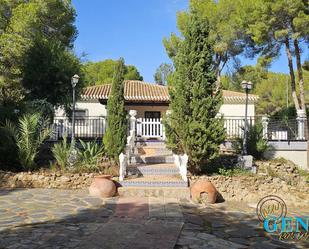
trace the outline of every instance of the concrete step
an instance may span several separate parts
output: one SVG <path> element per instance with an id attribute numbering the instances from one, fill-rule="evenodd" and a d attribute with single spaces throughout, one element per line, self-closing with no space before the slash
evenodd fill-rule
<path id="1" fill-rule="evenodd" d="M 153 156 L 162 155 L 171 155 L 173 154 L 171 150 L 167 149 L 165 146 L 161 146 L 161 145 L 159 146 L 147 146 L 137 147 L 137 151 L 139 155 Z"/>
<path id="2" fill-rule="evenodd" d="M 164 141 L 160 140 L 138 140 L 136 141 L 136 145 L 137 147 L 150 146 L 163 146 L 165 147 L 166 145 Z"/>
<path id="3" fill-rule="evenodd" d="M 133 164 L 136 163 L 152 164 L 167 163 L 174 163 L 174 157 L 171 155 L 167 154 L 164 154 L 160 155 L 135 155 L 131 156 L 131 161 Z"/>
<path id="4" fill-rule="evenodd" d="M 180 175 L 145 175 L 147 176 L 135 177 L 130 177 L 122 181 L 120 181 L 120 185 L 124 187 L 188 187 L 188 182 L 183 181 L 183 180 Z"/>
<path id="5" fill-rule="evenodd" d="M 158 164 L 138 164 L 130 165 L 127 167 L 127 171 L 128 175 L 136 175 L 134 174 L 143 175 L 175 175 L 179 174 L 179 169 L 172 163 L 160 163 Z"/>
<path id="6" fill-rule="evenodd" d="M 176 187 L 178 188 L 172 187 L 119 187 L 118 190 L 119 195 L 125 197 L 164 197 L 180 199 L 190 199 L 190 189 L 187 187 Z"/>

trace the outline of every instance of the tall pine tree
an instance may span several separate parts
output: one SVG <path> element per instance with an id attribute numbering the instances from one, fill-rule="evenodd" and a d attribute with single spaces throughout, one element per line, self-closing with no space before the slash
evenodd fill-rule
<path id="1" fill-rule="evenodd" d="M 108 126 L 106 132 L 104 136 L 103 141 L 105 148 L 106 153 L 111 160 L 118 161 L 118 157 L 121 152 L 123 152 L 126 144 L 127 132 L 127 121 L 125 108 L 124 91 L 124 82 L 125 66 L 124 61 L 121 57 L 117 63 L 115 67 L 115 71 L 113 79 L 112 87 L 107 106 L 108 118 Z"/>
<path id="2" fill-rule="evenodd" d="M 169 146 L 179 153 L 187 153 L 189 157 L 189 162 L 191 171 L 200 171 L 211 160 L 217 156 L 219 149 L 219 145 L 225 140 L 225 132 L 222 120 L 216 117 L 222 102 L 222 95 L 220 91 L 216 91 L 216 78 L 213 65 L 213 50 L 208 38 L 209 34 L 209 30 L 208 21 L 199 17 L 193 12 L 190 16 L 187 24 L 183 33 L 184 38 L 181 43 L 174 61 L 176 71 L 173 77 L 173 82 L 169 84 L 169 90 L 171 98 L 170 109 L 172 111 L 169 118 L 167 129 L 168 142 Z"/>

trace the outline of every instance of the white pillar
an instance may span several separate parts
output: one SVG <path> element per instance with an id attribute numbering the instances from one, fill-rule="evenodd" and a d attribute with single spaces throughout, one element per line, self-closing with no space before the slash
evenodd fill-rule
<path id="1" fill-rule="evenodd" d="M 298 134 L 297 139 L 300 140 L 304 140 L 305 138 L 305 132 L 306 114 L 305 110 L 297 110 L 297 116 L 298 130 Z"/>
<path id="2" fill-rule="evenodd" d="M 129 162 L 127 163 L 131 163 L 131 154 L 134 153 L 135 148 L 136 134 L 136 119 L 137 111 L 135 110 L 130 110 L 129 113 L 130 117 L 129 118 L 129 133 L 127 139 L 127 145 L 126 150 L 127 158 Z"/>
<path id="3" fill-rule="evenodd" d="M 119 181 L 123 181 L 126 175 L 126 174 L 127 158 L 125 154 L 121 153 L 119 156 L 119 162 L 120 166 L 119 175 Z"/>
<path id="4" fill-rule="evenodd" d="M 135 134 L 136 124 L 136 119 L 137 111 L 135 110 L 130 110 L 129 113 L 130 117 L 129 118 L 130 131 L 134 131 Z M 131 132 L 128 133 L 131 134 Z"/>
<path id="5" fill-rule="evenodd" d="M 183 154 L 185 155 L 180 156 L 180 164 L 181 164 L 180 168 L 180 172 L 182 179 L 186 182 L 188 181 L 187 174 L 187 168 L 188 160 L 189 158 L 187 154 Z"/>
<path id="6" fill-rule="evenodd" d="M 268 139 L 268 128 L 269 118 L 267 116 L 263 116 L 262 119 L 263 133 L 263 137 L 264 139 Z"/>

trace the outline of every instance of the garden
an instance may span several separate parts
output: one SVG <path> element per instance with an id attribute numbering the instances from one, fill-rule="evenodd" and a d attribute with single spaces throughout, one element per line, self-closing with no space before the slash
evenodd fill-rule
<path id="1" fill-rule="evenodd" d="M 142 77 L 134 65 L 125 65 L 124 59 L 84 63 L 72 50 L 78 31 L 75 25 L 76 13 L 72 4 L 51 0 L 49 1 L 35 1 L 23 4 L 18 1 L 0 3 L 6 11 L 6 18 L 1 27 L 0 40 L 1 55 L 0 60 L 0 168 L 5 176 L 10 178 L 10 172 L 31 172 L 30 182 L 40 178 L 40 171 L 48 177 L 42 181 L 47 182 L 52 178 L 67 183 L 76 181 L 79 175 L 87 177 L 96 174 L 108 174 L 117 177 L 119 172 L 118 163 L 118 155 L 125 150 L 128 126 L 128 120 L 124 100 L 124 79 L 141 80 Z M 267 92 L 264 87 L 276 77 L 279 81 L 275 100 L 262 94 L 257 109 L 259 114 L 269 113 L 271 117 L 278 116 L 296 119 L 296 110 L 305 109 L 305 82 L 308 71 L 308 63 L 299 61 L 300 51 L 296 51 L 300 41 L 294 35 L 295 29 L 287 34 L 281 31 L 285 28 L 280 26 L 273 27 L 258 16 L 268 16 L 260 2 L 255 7 L 255 17 L 248 17 L 250 6 L 237 5 L 238 10 L 247 19 L 241 20 L 228 15 L 227 22 L 216 17 L 225 16 L 228 7 L 231 1 L 220 1 L 216 3 L 199 3 L 193 0 L 189 9 L 178 16 L 180 36 L 172 35 L 164 40 L 164 45 L 173 65 L 160 67 L 155 76 L 158 83 L 167 85 L 169 90 L 171 115 L 165 123 L 168 147 L 176 154 L 187 154 L 189 158 L 188 167 L 193 177 L 203 175 L 207 177 L 213 175 L 227 177 L 250 174 L 237 166 L 236 156 L 243 151 L 243 139 L 236 139 L 233 143 L 233 155 L 227 156 L 219 153 L 219 146 L 227 139 L 223 121 L 216 116 L 222 103 L 222 90 L 241 90 L 239 83 L 244 79 L 254 82 L 252 92 L 256 94 Z M 77 73 L 81 78 L 75 89 L 78 97 L 84 87 L 112 82 L 112 91 L 107 103 L 108 115 L 108 128 L 104 136 L 92 141 L 72 140 L 71 136 L 63 137 L 62 141 L 52 142 L 48 140 L 52 135 L 51 127 L 55 108 L 62 107 L 70 121 L 73 113 L 71 77 Z M 271 59 L 275 59 L 279 52 L 269 53 L 268 47 L 274 44 L 279 48 L 287 44 L 277 41 L 275 34 L 280 34 L 293 41 L 288 47 L 287 52 L 294 46 L 295 52 L 287 61 L 296 60 L 298 77 L 293 74 L 278 75 L 267 70 Z M 249 127 L 247 145 L 249 154 L 256 160 L 262 160 L 265 151 L 270 148 L 262 133 L 262 124 L 258 123 Z M 234 56 L 244 55 L 247 50 L 254 56 L 265 55 L 255 67 L 246 66 L 236 67 L 232 74 L 221 75 L 222 70 Z M 293 103 L 286 106 L 282 103 L 286 96 L 286 90 L 281 83 L 286 81 L 290 96 L 293 92 Z M 299 20 L 297 13 L 302 11 L 303 4 L 292 7 L 299 9 L 291 14 L 291 19 Z M 227 36 L 222 37 L 217 35 L 217 30 L 229 31 Z M 237 47 L 229 46 L 239 40 L 243 41 Z M 255 26 L 251 24 L 257 21 L 266 25 Z M 260 33 L 267 33 L 270 37 L 259 37 Z M 279 12 L 275 16 L 276 20 L 283 18 Z M 306 38 L 305 33 L 296 33 L 301 38 Z M 213 16 L 206 10 L 210 8 L 214 10 Z M 74 188 L 85 186 L 79 182 Z M 272 170 L 265 172 L 271 178 Z M 284 7 L 278 3 L 277 10 Z M 20 186 L 14 182 L 9 186 Z M 296 80 L 298 84 L 299 91 L 296 91 Z M 298 22 L 298 28 L 304 27 Z"/>

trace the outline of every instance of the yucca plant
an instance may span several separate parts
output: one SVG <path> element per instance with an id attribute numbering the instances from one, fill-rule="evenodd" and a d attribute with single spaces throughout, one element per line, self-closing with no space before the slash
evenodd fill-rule
<path id="1" fill-rule="evenodd" d="M 56 160 L 58 166 L 63 170 L 69 166 L 69 157 L 71 148 L 71 144 L 68 143 L 66 137 L 64 137 L 62 142 L 54 144 L 53 148 L 51 149 L 54 157 Z"/>
<path id="2" fill-rule="evenodd" d="M 80 162 L 82 165 L 82 167 L 85 167 L 91 169 L 97 169 L 97 163 L 100 158 L 103 154 L 103 146 L 98 144 L 96 141 L 89 142 L 85 143 L 84 141 L 80 140 L 79 140 L 81 144 L 82 148 L 83 149 L 78 150 L 78 155 Z"/>
<path id="3" fill-rule="evenodd" d="M 51 133 L 51 129 L 48 126 L 48 120 L 42 118 L 40 114 L 26 114 L 19 118 L 17 126 L 11 122 L 7 120 L 5 125 L 3 128 L 8 131 L 13 138 L 17 146 L 18 150 L 18 158 L 21 165 L 25 170 L 30 170 L 34 169 L 36 165 L 34 160 L 38 153 L 40 147 L 46 139 Z"/>

